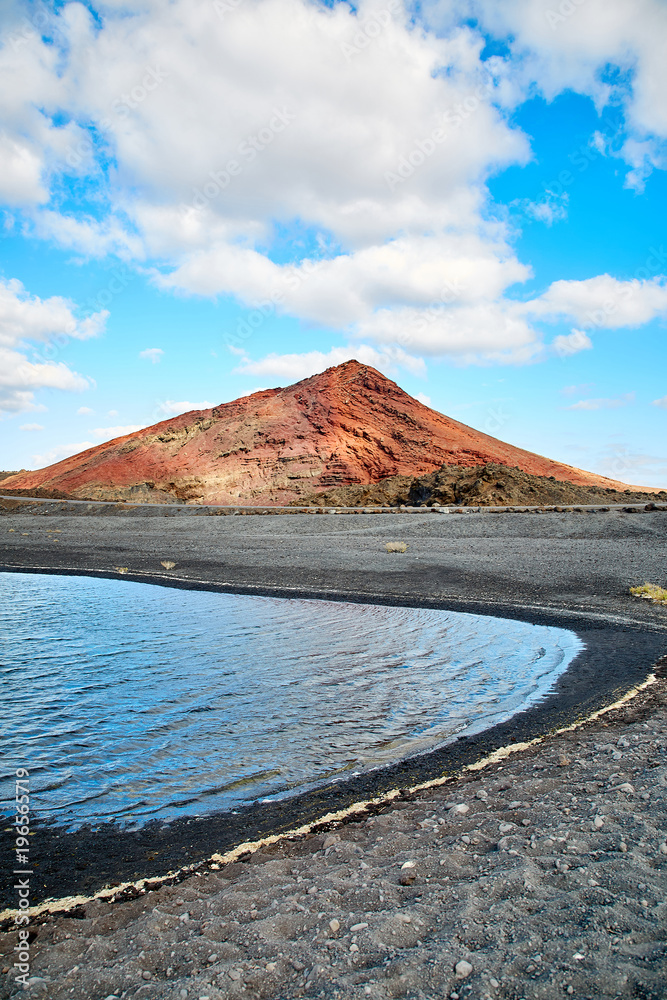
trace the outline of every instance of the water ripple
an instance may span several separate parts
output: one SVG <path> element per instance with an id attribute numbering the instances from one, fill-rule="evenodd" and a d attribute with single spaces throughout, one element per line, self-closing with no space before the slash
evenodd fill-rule
<path id="1" fill-rule="evenodd" d="M 32 805 L 38 816 L 53 817 L 71 827 L 115 817 L 125 822 L 213 811 L 285 793 L 393 761 L 493 725 L 543 697 L 583 645 L 573 632 L 477 615 L 418 609 L 182 591 L 143 584 L 75 577 L 0 573 L 0 671 L 3 693 L 0 725 L 3 771 L 24 765 L 32 773 Z M 9 813 L 14 785 L 0 780 L 0 805 Z"/>

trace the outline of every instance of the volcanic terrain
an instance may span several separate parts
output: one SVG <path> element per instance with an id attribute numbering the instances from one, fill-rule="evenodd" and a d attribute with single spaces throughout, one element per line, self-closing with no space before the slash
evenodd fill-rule
<path id="1" fill-rule="evenodd" d="M 511 446 L 441 414 L 419 402 L 373 368 L 351 360 L 288 387 L 265 390 L 210 409 L 186 413 L 80 453 L 41 470 L 16 474 L 2 481 L 3 491 L 84 499 L 236 504 L 288 504 L 334 487 L 376 483 L 394 476 L 424 476 L 449 465 L 467 469 L 492 464 L 515 468 L 524 473 L 564 481 L 581 487 L 625 490 L 626 485 Z"/>

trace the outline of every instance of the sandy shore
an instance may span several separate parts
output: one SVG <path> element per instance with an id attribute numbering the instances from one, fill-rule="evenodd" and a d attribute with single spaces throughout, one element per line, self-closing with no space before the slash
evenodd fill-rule
<path id="1" fill-rule="evenodd" d="M 90 901 L 69 916 L 53 916 L 34 927 L 31 994 L 52 998 L 171 997 L 377 997 L 600 997 L 664 998 L 665 926 L 667 684 L 660 678 L 627 704 L 574 731 L 546 737 L 538 744 L 479 771 L 463 771 L 443 785 L 378 806 L 354 822 L 263 848 L 240 862 L 203 864 L 191 877 L 120 902 Z M 559 616 L 627 635 L 626 650 L 650 635 L 650 650 L 667 652 L 665 610 L 629 598 L 627 586 L 650 578 L 660 582 L 667 562 L 667 518 L 662 514 L 513 515 L 321 517 L 217 518 L 199 516 L 100 514 L 92 505 L 87 515 L 8 510 L 0 522 L 0 568 L 112 573 L 121 564 L 137 579 L 164 579 L 159 560 L 173 559 L 175 585 L 308 591 L 492 608 L 513 617 Z M 651 668 L 648 646 L 619 668 L 617 694 Z M 3 998 L 17 993 L 11 966 L 15 934 L 3 936 Z M 400 538 L 410 544 L 405 556 L 387 556 L 382 543 Z M 610 671 L 617 657 L 612 644 L 607 650 Z"/>
<path id="2" fill-rule="evenodd" d="M 664 998 L 667 867 L 667 684 L 660 680 L 622 707 L 573 732 L 558 736 L 431 790 L 407 795 L 352 822 L 261 849 L 238 863 L 203 865 L 193 877 L 119 903 L 90 902 L 69 916 L 55 916 L 36 927 L 29 994 L 54 1000 L 124 998 L 285 998 L 502 998 Z M 9 972 L 16 935 L 7 934 L 2 942 L 3 999 L 18 993 Z"/>

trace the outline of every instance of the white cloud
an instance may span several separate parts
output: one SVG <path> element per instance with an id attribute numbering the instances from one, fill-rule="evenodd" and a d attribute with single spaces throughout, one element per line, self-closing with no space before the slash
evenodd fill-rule
<path id="1" fill-rule="evenodd" d="M 366 345 L 359 345 L 352 347 L 333 348 L 328 352 L 312 351 L 301 354 L 270 354 L 257 361 L 246 359 L 234 371 L 238 374 L 249 374 L 276 377 L 289 383 L 303 379 L 349 360 L 355 359 L 387 373 L 394 373 L 398 367 L 402 367 L 418 375 L 425 375 L 425 366 L 422 359 L 409 356 L 399 348 L 390 348 L 380 351 Z"/>
<path id="2" fill-rule="evenodd" d="M 83 319 L 76 318 L 74 303 L 59 296 L 43 299 L 30 295 L 18 279 L 0 279 L 0 411 L 14 412 L 35 409 L 34 392 L 42 388 L 53 388 L 69 391 L 81 391 L 90 387 L 91 382 L 62 363 L 50 359 L 71 338 L 82 340 L 98 335 L 103 329 L 108 313 L 99 312 Z M 29 360 L 27 350 L 32 352 L 34 360 Z M 40 346 L 29 348 L 29 341 Z"/>
<path id="3" fill-rule="evenodd" d="M 32 456 L 35 465 L 38 470 L 96 446 L 96 442 L 86 441 L 81 442 L 57 446 L 42 454 L 36 454 Z"/>
<path id="4" fill-rule="evenodd" d="M 457 6 L 457 11 L 480 16 L 487 30 L 508 38 L 513 58 L 504 64 L 509 80 L 505 91 L 509 102 L 520 102 L 535 86 L 549 100 L 568 89 L 592 96 L 600 110 L 606 104 L 620 106 L 619 125 L 612 130 L 622 132 L 622 118 L 627 130 L 627 138 L 621 153 L 632 168 L 628 180 L 629 186 L 639 188 L 648 172 L 655 166 L 665 166 L 664 141 L 667 137 L 667 109 L 661 96 L 667 89 L 667 65 L 664 58 L 664 40 L 667 35 L 667 6 L 660 0 L 591 0 L 562 4 L 547 0 L 471 0 Z M 437 0 L 430 8 L 435 19 L 443 15 L 443 4 Z M 604 145 L 604 136 L 597 139 L 597 149 Z"/>
<path id="5" fill-rule="evenodd" d="M 564 387 L 560 390 L 560 394 L 567 396 L 580 395 L 589 392 L 594 387 L 594 383 L 586 383 L 584 384 L 572 385 Z"/>
<path id="6" fill-rule="evenodd" d="M 166 400 L 158 405 L 158 411 L 168 416 L 173 416 L 192 411 L 209 409 L 217 404 L 205 400 L 200 402 L 180 401 Z"/>
<path id="7" fill-rule="evenodd" d="M 139 357 L 149 361 L 154 364 L 159 363 L 165 352 L 159 348 L 149 348 L 139 352 Z"/>
<path id="8" fill-rule="evenodd" d="M 142 425 L 133 425 L 114 426 L 94 429 L 92 432 L 97 438 L 107 441 L 119 437 L 125 436 L 142 429 Z"/>
<path id="9" fill-rule="evenodd" d="M 30 423 L 26 424 L 20 425 L 19 430 L 27 432 L 36 432 L 44 430 L 44 426 L 36 423 Z"/>
<path id="10" fill-rule="evenodd" d="M 110 409 L 107 413 L 108 416 L 114 417 L 119 415 L 119 411 L 115 409 Z"/>
<path id="11" fill-rule="evenodd" d="M 667 281 L 664 277 L 649 279 L 622 281 L 604 274 L 585 280 L 563 280 L 554 282 L 543 295 L 526 304 L 526 312 L 537 318 L 549 319 L 570 318 L 589 331 L 594 328 L 609 329 L 639 326 L 659 316 L 667 316 Z"/>
<path id="12" fill-rule="evenodd" d="M 667 409 L 667 396 L 654 400 L 652 405 L 665 409 Z"/>
<path id="13" fill-rule="evenodd" d="M 82 406 L 76 410 L 77 415 L 92 415 L 94 412 L 90 407 Z"/>
<path id="14" fill-rule="evenodd" d="M 569 335 L 558 335 L 551 344 L 556 353 L 562 357 L 570 356 L 583 350 L 592 349 L 593 343 L 585 332 L 574 328 Z"/>
<path id="15" fill-rule="evenodd" d="M 596 411 L 602 409 L 617 409 L 626 406 L 635 400 L 635 393 L 629 393 L 618 397 L 612 398 L 601 398 L 581 400 L 576 403 L 566 407 L 566 409 L 575 410 Z"/>
<path id="16" fill-rule="evenodd" d="M 427 395 L 421 392 L 416 394 L 416 399 L 425 405 L 432 408 L 432 403 L 431 398 Z"/>
<path id="17" fill-rule="evenodd" d="M 586 0 L 553 19 L 553 0 L 427 0 L 420 14 L 439 28 L 428 32 L 401 4 L 372 0 L 330 5 L 298 0 L 246 0 L 220 19 L 211 0 L 177 0 L 124 5 L 112 0 L 96 20 L 82 3 L 64 3 L 50 17 L 49 33 L 31 32 L 20 46 L 0 48 L 0 87 L 4 126 L 0 164 L 6 163 L 6 203 L 32 205 L 26 217 L 36 234 L 87 254 L 117 253 L 146 267 L 160 287 L 194 295 L 232 295 L 251 309 L 290 315 L 366 341 L 459 360 L 525 362 L 549 356 L 541 324 L 567 320 L 583 331 L 639 325 L 664 312 L 666 290 L 662 281 L 620 282 L 604 274 L 581 282 L 560 282 L 527 303 L 509 297 L 512 287 L 532 276 L 511 247 L 508 227 L 489 221 L 487 178 L 509 164 L 525 164 L 531 156 L 527 138 L 511 121 L 514 108 L 537 90 L 550 100 L 568 88 L 623 107 L 627 124 L 622 154 L 630 166 L 628 182 L 639 188 L 648 171 L 664 163 L 660 142 L 667 134 L 667 65 L 661 52 L 667 9 L 659 0 Z M 59 210 L 57 199 L 45 204 L 45 191 L 58 191 L 63 171 L 93 183 L 95 212 L 82 199 L 80 209 Z M 271 252 L 275 223 L 301 237 L 301 262 L 277 265 Z M 567 201 L 548 192 L 543 201 L 522 203 L 528 216 L 551 225 L 564 215 Z M 462 25 L 465 14 L 480 18 L 484 29 L 507 41 L 511 55 L 480 59 L 486 41 L 480 29 Z M 555 350 L 572 353 L 573 334 L 554 340 Z M 602 133 L 591 140 L 599 153 L 612 148 Z M 374 17 L 381 28 L 373 39 L 363 33 Z M 614 83 L 608 67 L 618 67 L 628 84 Z M 152 348 L 140 355 L 156 364 L 162 349 Z M 369 42 L 359 49 L 354 40 L 360 31 Z"/>

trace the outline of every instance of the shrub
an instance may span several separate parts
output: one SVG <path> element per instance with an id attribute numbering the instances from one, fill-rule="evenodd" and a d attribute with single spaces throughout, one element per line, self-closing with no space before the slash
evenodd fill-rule
<path id="1" fill-rule="evenodd" d="M 389 553 L 403 553 L 407 551 L 408 545 L 403 542 L 387 542 L 385 545 L 386 551 Z"/>
<path id="2" fill-rule="evenodd" d="M 651 600 L 657 603 L 667 605 L 667 589 L 647 582 L 643 585 L 630 588 L 630 593 L 634 596 L 645 599 Z"/>

